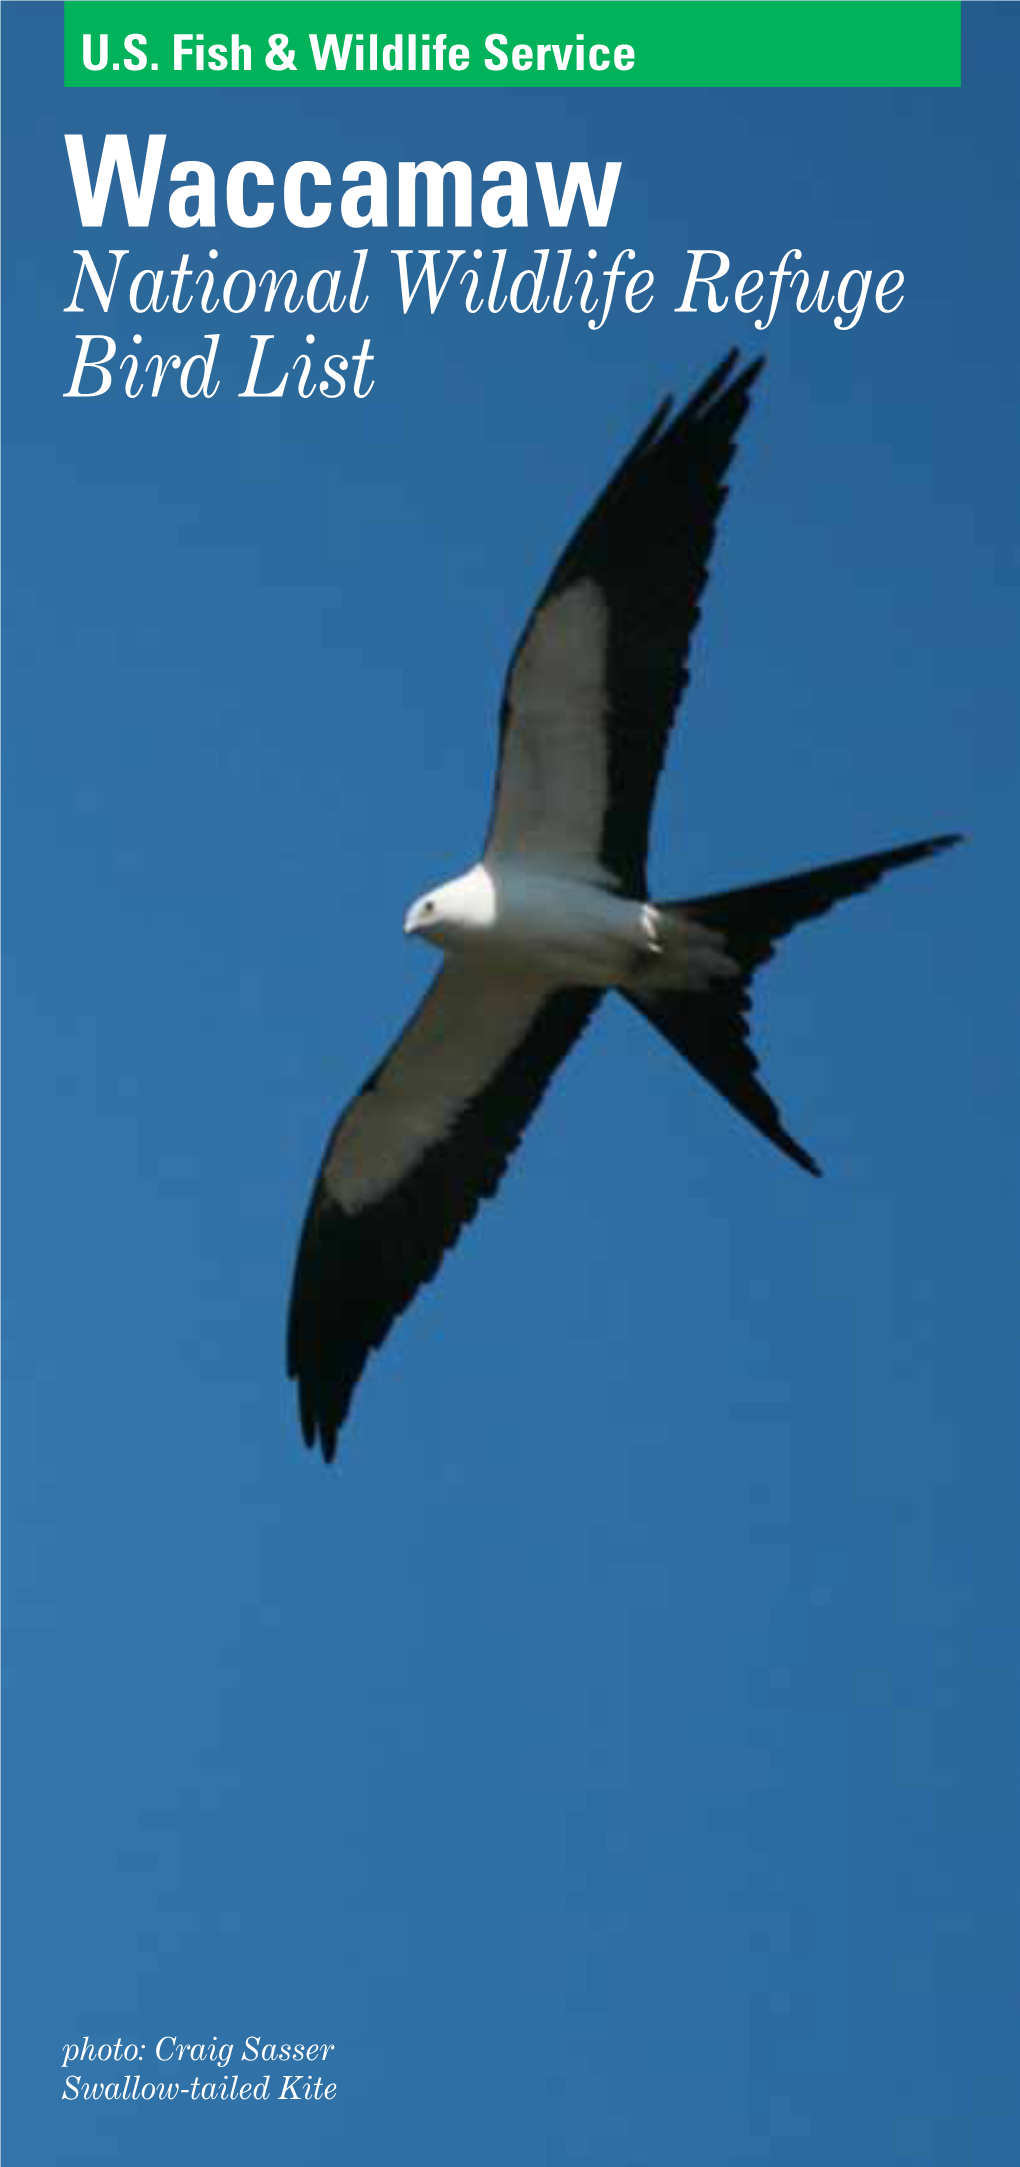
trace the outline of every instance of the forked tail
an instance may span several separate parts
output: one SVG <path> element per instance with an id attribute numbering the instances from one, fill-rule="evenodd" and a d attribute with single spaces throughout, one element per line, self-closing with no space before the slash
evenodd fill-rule
<path id="1" fill-rule="evenodd" d="M 873 886 L 885 873 L 931 856 L 961 841 L 960 835 L 948 835 L 834 864 L 771 882 L 674 904 L 657 905 L 658 910 L 676 912 L 725 936 L 726 951 L 738 969 L 700 993 L 671 991 L 624 995 L 679 1053 L 772 1143 L 798 1164 L 816 1176 L 822 1170 L 784 1128 L 776 1106 L 759 1081 L 749 1026 L 753 974 L 773 956 L 777 942 L 798 924 L 827 912 L 836 903 Z"/>

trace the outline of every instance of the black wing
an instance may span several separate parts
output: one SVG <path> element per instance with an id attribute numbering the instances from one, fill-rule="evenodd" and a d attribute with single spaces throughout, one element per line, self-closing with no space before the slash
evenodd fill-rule
<path id="1" fill-rule="evenodd" d="M 731 353 L 680 413 L 670 420 L 670 401 L 660 407 L 560 558 L 518 646 L 507 677 L 500 720 L 500 767 L 486 853 L 567 861 L 622 888 L 629 895 L 644 896 L 650 814 L 674 713 L 688 678 L 688 657 L 731 459 L 761 359 L 734 377 L 737 354 Z"/>
<path id="2" fill-rule="evenodd" d="M 486 974 L 457 960 L 445 963 L 407 1029 L 341 1118 L 331 1137 L 302 1231 L 288 1320 L 288 1372 L 298 1383 L 302 1429 L 307 1445 L 320 1438 L 325 1459 L 334 1458 L 338 1433 L 366 1360 L 452 1247 L 484 1198 L 492 1195 L 555 1070 L 584 1028 L 600 997 L 597 992 L 555 989 L 548 980 L 521 973 Z"/>

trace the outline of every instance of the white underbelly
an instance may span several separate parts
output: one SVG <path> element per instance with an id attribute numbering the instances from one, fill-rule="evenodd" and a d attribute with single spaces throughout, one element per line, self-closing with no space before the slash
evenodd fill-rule
<path id="1" fill-rule="evenodd" d="M 639 959 L 655 955 L 655 915 L 649 905 L 617 897 L 594 884 L 497 865 L 489 867 L 495 890 L 495 919 L 487 935 L 492 944 L 565 982 L 608 987 L 626 982 Z"/>
<path id="2" fill-rule="evenodd" d="M 739 969 L 727 955 L 723 934 L 688 916 L 682 906 L 619 897 L 597 881 L 568 876 L 528 861 L 490 858 L 436 894 L 457 900 L 425 936 L 448 951 L 490 956 L 495 966 L 513 966 L 563 985 L 622 988 L 641 996 L 669 990 L 697 991 Z"/>

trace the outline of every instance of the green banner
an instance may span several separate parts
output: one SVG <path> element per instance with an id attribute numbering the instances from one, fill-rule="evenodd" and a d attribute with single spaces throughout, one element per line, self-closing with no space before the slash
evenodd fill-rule
<path id="1" fill-rule="evenodd" d="M 236 5 L 177 0 L 65 0 L 65 85 L 76 87 L 356 87 L 364 84 L 423 87 L 954 87 L 960 84 L 960 0 L 677 0 L 578 0 L 577 6 L 541 0 L 436 0 L 436 4 L 339 4 L 339 0 L 238 0 Z"/>

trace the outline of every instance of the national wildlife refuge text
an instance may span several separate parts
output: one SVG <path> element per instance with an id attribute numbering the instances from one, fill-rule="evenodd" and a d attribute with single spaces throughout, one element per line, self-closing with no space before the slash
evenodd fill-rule
<path id="1" fill-rule="evenodd" d="M 609 161 L 595 174 L 587 161 L 485 164 L 479 176 L 465 161 L 400 161 L 395 170 L 360 155 L 334 173 L 318 160 L 297 161 L 280 174 L 259 157 L 234 163 L 222 181 L 210 162 L 188 157 L 164 170 L 165 135 L 106 134 L 100 141 L 68 133 L 68 193 L 82 230 L 101 229 L 112 205 L 132 228 L 146 229 L 157 204 L 188 240 L 174 263 L 138 261 L 133 246 L 73 245 L 64 315 L 85 320 L 73 333 L 65 398 L 182 396 L 187 402 L 230 394 L 242 399 L 366 399 L 386 382 L 386 357 L 374 348 L 367 316 L 375 282 L 396 279 L 404 315 L 451 312 L 540 321 L 569 314 L 576 324 L 598 332 L 614 310 L 625 318 L 642 315 L 659 302 L 681 318 L 707 312 L 764 333 L 781 312 L 823 317 L 836 332 L 853 331 L 866 313 L 893 316 L 906 296 L 900 267 L 808 265 L 794 241 L 778 249 L 770 265 L 738 267 L 720 244 L 677 246 L 667 266 L 639 264 L 634 248 L 590 241 L 627 197 L 623 162 Z M 497 234 L 536 227 L 550 238 L 534 246 L 353 246 L 306 278 L 286 266 L 286 247 L 275 262 L 226 263 L 205 235 L 224 223 L 248 233 L 267 227 L 318 228 L 337 218 L 350 232 L 471 227 L 477 203 L 480 221 Z M 144 327 L 115 338 L 102 321 L 124 303 Z"/>

